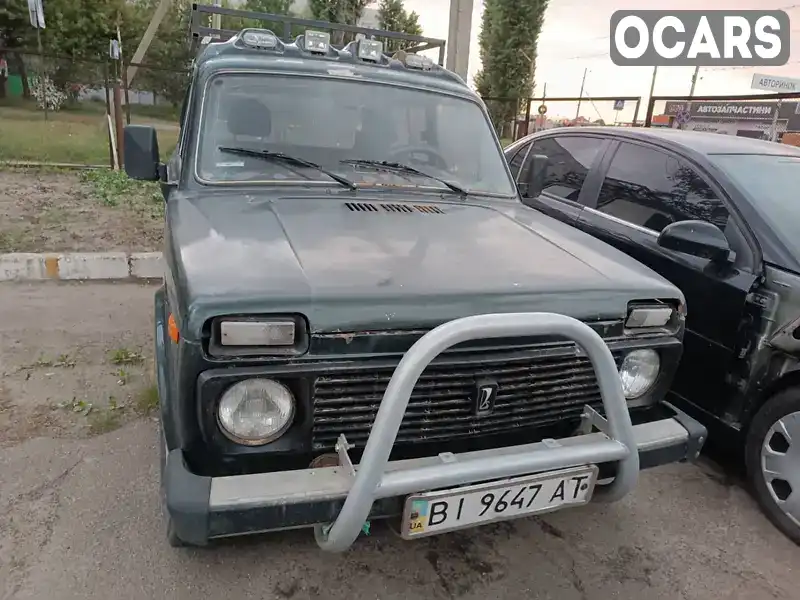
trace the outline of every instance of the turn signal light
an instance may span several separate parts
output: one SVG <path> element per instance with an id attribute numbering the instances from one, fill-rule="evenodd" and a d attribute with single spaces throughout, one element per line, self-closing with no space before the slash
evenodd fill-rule
<path id="1" fill-rule="evenodd" d="M 174 343 L 178 343 L 180 338 L 179 330 L 175 319 L 173 314 L 170 314 L 168 318 L 168 336 Z"/>

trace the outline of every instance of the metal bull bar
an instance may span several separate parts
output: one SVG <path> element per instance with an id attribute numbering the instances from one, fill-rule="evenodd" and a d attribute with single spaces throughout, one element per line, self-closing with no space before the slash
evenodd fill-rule
<path id="1" fill-rule="evenodd" d="M 500 478 L 577 466 L 615 461 L 619 465 L 613 483 L 597 493 L 606 501 L 618 500 L 635 487 L 639 470 L 639 458 L 633 435 L 633 429 L 615 361 L 602 338 L 587 325 L 572 317 L 549 313 L 479 314 L 454 320 L 441 325 L 427 333 L 410 348 L 396 368 L 385 391 L 361 460 L 355 472 L 354 480 L 340 513 L 333 524 L 315 526 L 317 544 L 324 550 L 340 552 L 350 547 L 359 534 L 376 499 Z M 552 444 L 545 449 L 525 450 L 516 453 L 450 461 L 411 469 L 386 471 L 387 463 L 414 387 L 419 377 L 432 360 L 445 350 L 457 344 L 475 339 L 524 336 L 526 335 L 555 335 L 574 341 L 585 351 L 594 367 L 607 419 L 607 435 L 595 442 L 578 446 Z"/>

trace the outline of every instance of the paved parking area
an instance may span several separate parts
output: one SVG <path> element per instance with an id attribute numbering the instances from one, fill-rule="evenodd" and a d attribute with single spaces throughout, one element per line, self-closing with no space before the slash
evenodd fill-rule
<path id="1" fill-rule="evenodd" d="M 0 461 L 0 598 L 49 600 L 182 598 L 345 599 L 520 599 L 587 600 L 617 598 L 636 600 L 763 600 L 800 598 L 800 552 L 767 522 L 742 487 L 707 459 L 696 465 L 673 465 L 644 473 L 636 492 L 617 504 L 598 505 L 412 542 L 403 542 L 384 526 L 377 526 L 346 555 L 322 554 L 309 531 L 298 531 L 227 542 L 206 549 L 176 550 L 166 546 L 159 515 L 156 425 L 151 417 L 129 409 L 102 430 L 82 425 L 93 414 L 53 407 L 55 399 L 74 396 L 107 410 L 111 390 L 132 407 L 147 389 L 146 369 L 132 370 L 129 383 L 118 385 L 114 355 L 122 347 L 148 361 L 152 287 L 127 284 L 37 285 L 0 284 Z M 52 357 L 35 362 L 40 346 L 51 357 L 67 356 L 68 368 Z"/>

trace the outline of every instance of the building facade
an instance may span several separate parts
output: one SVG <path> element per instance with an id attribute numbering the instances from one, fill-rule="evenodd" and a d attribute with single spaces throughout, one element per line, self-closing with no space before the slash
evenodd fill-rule
<path id="1" fill-rule="evenodd" d="M 773 124 L 777 132 L 777 141 L 783 141 L 786 137 L 786 142 L 794 145 L 800 131 L 800 102 L 794 100 L 790 101 L 727 101 L 670 101 L 666 103 L 664 114 L 659 116 L 658 125 L 688 130 L 714 132 L 720 134 L 761 139 L 769 139 Z"/>

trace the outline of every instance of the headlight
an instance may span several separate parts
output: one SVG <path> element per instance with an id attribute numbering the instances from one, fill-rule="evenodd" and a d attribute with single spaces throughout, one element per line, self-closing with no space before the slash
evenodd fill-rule
<path id="1" fill-rule="evenodd" d="M 629 400 L 638 398 L 648 392 L 657 380 L 660 368 L 660 359 L 658 353 L 651 349 L 641 349 L 632 351 L 625 356 L 619 370 L 624 396 Z"/>
<path id="2" fill-rule="evenodd" d="M 241 444 L 253 446 L 266 444 L 280 437 L 289 427 L 293 419 L 295 407 L 294 397 L 288 388 L 275 380 L 267 379 L 247 379 L 233 385 L 223 395 L 218 407 L 218 421 L 224 434 L 231 440 Z"/>

